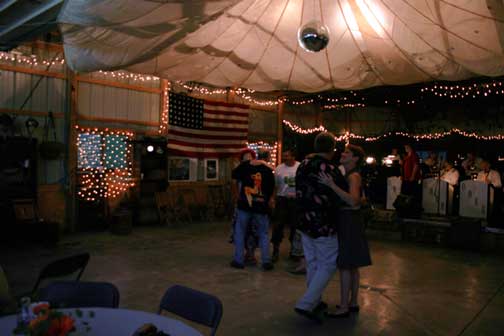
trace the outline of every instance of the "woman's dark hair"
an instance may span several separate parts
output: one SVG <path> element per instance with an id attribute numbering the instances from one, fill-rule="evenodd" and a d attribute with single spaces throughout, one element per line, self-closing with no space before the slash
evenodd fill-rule
<path id="1" fill-rule="evenodd" d="M 365 153 L 362 147 L 355 145 L 349 144 L 345 147 L 350 151 L 351 151 L 353 156 L 356 157 L 358 157 L 358 160 L 356 164 L 359 167 L 363 165 L 365 157 Z"/>
<path id="2" fill-rule="evenodd" d="M 245 148 L 241 150 L 240 149 L 239 155 L 239 159 L 240 161 L 243 160 L 243 156 L 248 153 L 250 153 L 252 157 L 252 159 L 256 159 L 256 152 L 253 150 L 249 148 Z"/>

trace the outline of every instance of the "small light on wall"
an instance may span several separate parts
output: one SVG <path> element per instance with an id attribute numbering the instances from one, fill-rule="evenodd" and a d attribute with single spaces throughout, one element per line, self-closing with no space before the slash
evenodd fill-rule
<path id="1" fill-rule="evenodd" d="M 370 165 L 376 162 L 376 159 L 373 157 L 367 157 L 366 159 L 366 163 Z"/>
<path id="2" fill-rule="evenodd" d="M 150 153 L 154 151 L 154 146 L 150 145 L 148 145 L 147 148 L 147 152 L 151 152 Z"/>

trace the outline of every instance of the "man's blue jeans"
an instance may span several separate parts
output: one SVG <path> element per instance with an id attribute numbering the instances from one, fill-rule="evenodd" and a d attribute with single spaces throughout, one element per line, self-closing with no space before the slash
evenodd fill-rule
<path id="1" fill-rule="evenodd" d="M 269 219 L 267 214 L 254 213 L 238 209 L 237 212 L 236 224 L 234 234 L 234 241 L 235 247 L 234 260 L 241 264 L 245 263 L 244 262 L 245 236 L 248 225 L 256 225 L 258 237 L 259 237 L 259 245 L 261 252 L 261 260 L 263 265 L 271 262 L 271 259 L 269 251 L 269 240 L 268 235 L 269 223 Z"/>
<path id="2" fill-rule="evenodd" d="M 307 271 L 307 289 L 304 295 L 297 301 L 296 307 L 304 310 L 311 311 L 319 304 L 324 290 L 335 273 L 337 269 L 337 258 L 339 249 L 337 236 L 321 237 L 314 239 L 302 233 L 302 243 L 305 256 Z"/>

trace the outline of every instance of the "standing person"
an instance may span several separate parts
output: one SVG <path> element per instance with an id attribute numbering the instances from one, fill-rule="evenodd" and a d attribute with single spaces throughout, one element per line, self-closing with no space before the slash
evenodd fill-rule
<path id="1" fill-rule="evenodd" d="M 481 170 L 478 174 L 476 180 L 484 182 L 489 185 L 496 189 L 498 189 L 502 188 L 501 176 L 500 175 L 498 171 L 491 169 L 491 165 L 489 161 L 485 159 L 486 160 L 481 160 L 480 166 Z"/>
<path id="2" fill-rule="evenodd" d="M 467 155 L 466 160 L 462 161 L 461 165 L 464 170 L 465 174 L 465 178 L 472 178 L 473 175 L 476 175 L 481 168 L 482 159 L 475 154 L 477 153 L 472 152 L 468 152 Z"/>
<path id="3" fill-rule="evenodd" d="M 494 227 L 502 227 L 502 216 L 500 206 L 502 198 L 502 183 L 500 174 L 497 170 L 491 169 L 491 165 L 488 159 L 482 159 L 481 162 L 480 167 L 482 170 L 478 173 L 476 181 L 481 181 L 487 184 L 493 188 L 494 197 L 493 202 L 494 202 L 489 214 L 488 219 L 489 226 Z"/>
<path id="4" fill-rule="evenodd" d="M 340 161 L 345 168 L 345 177 L 349 186 L 349 192 L 336 185 L 332 179 L 327 173 L 319 173 L 319 181 L 332 189 L 343 201 L 346 205 L 340 209 L 338 224 L 339 254 L 337 262 L 340 269 L 340 289 L 341 293 L 340 304 L 334 312 L 328 312 L 327 316 L 336 318 L 349 316 L 350 311 L 355 312 L 359 312 L 358 297 L 359 285 L 360 277 L 359 268 L 371 265 L 371 260 L 367 241 L 364 234 L 365 226 L 363 214 L 360 209 L 363 197 L 362 186 L 362 178 L 360 174 L 360 169 L 364 160 L 364 152 L 360 146 L 348 145 L 342 154 Z"/>
<path id="5" fill-rule="evenodd" d="M 450 161 L 445 161 L 444 165 L 444 169 L 440 178 L 441 180 L 445 181 L 451 185 L 452 186 L 457 186 L 459 182 L 459 173 L 454 167 L 453 163 Z"/>
<path id="6" fill-rule="evenodd" d="M 245 255 L 244 260 L 245 264 L 250 265 L 256 265 L 257 261 L 255 257 L 255 250 L 258 244 L 258 238 L 255 229 L 254 225 L 250 224 L 247 227 L 245 235 Z M 247 161 L 252 162 L 250 161 L 260 162 L 256 160 L 256 153 L 253 149 L 245 148 L 240 150 L 239 157 L 239 161 L 238 165 L 243 162 Z M 237 183 L 232 185 L 232 190 L 231 190 L 233 202 L 235 204 L 237 204 L 239 189 L 240 191 L 240 183 L 238 180 Z M 232 224 L 231 233 L 229 241 L 230 243 L 234 243 L 234 233 L 236 224 L 237 212 L 237 207 L 235 209 L 232 220 Z"/>
<path id="7" fill-rule="evenodd" d="M 276 167 L 275 172 L 276 197 L 276 205 L 275 207 L 278 219 L 273 225 L 272 237 L 271 241 L 273 245 L 273 252 L 272 259 L 275 263 L 279 257 L 279 248 L 284 236 L 284 228 L 287 227 L 290 229 L 289 238 L 291 245 L 290 256 L 302 254 L 302 249 L 299 235 L 295 242 L 296 234 L 296 224 L 297 220 L 296 213 L 296 196 L 295 179 L 297 169 L 300 163 L 295 160 L 295 152 L 291 149 L 287 149 L 281 153 L 283 163 Z"/>
<path id="8" fill-rule="evenodd" d="M 401 163 L 402 163 L 400 154 L 399 153 L 397 148 L 392 148 L 391 154 L 387 158 L 392 161 L 391 165 L 391 172 L 390 176 L 400 176 L 401 174 Z"/>
<path id="9" fill-rule="evenodd" d="M 417 197 L 419 196 L 418 188 L 419 190 L 420 172 L 419 159 L 415 152 L 413 148 L 410 144 L 406 144 L 404 147 L 406 154 L 403 161 L 401 193 L 407 195 Z"/>
<path id="10" fill-rule="evenodd" d="M 429 152 L 428 157 L 423 161 L 421 172 L 422 170 L 422 176 L 425 178 L 430 177 L 434 177 L 438 176 L 441 167 L 439 165 L 439 158 L 437 153 L 433 151 Z"/>
<path id="11" fill-rule="evenodd" d="M 318 175 L 322 172 L 327 173 L 336 185 L 345 188 L 346 182 L 338 168 L 330 161 L 334 154 L 335 143 L 334 134 L 326 132 L 318 135 L 315 139 L 315 154 L 310 156 L 302 162 L 298 168 L 296 176 L 296 196 L 298 215 L 298 225 L 301 235 L 307 270 L 307 288 L 304 294 L 296 303 L 295 310 L 298 314 L 321 323 L 323 311 L 328 307 L 321 300 L 323 291 L 333 276 L 337 268 L 336 261 L 338 254 L 337 225 L 336 210 L 342 202 L 331 189 L 319 182 Z"/>
<path id="12" fill-rule="evenodd" d="M 261 160 L 243 161 L 232 172 L 232 178 L 238 181 L 239 185 L 235 228 L 234 235 L 235 250 L 233 259 L 230 263 L 231 267 L 242 269 L 244 265 L 245 236 L 248 225 L 254 225 L 258 236 L 259 244 L 261 251 L 261 256 L 262 266 L 264 270 L 271 270 L 273 267 L 269 251 L 269 245 L 268 232 L 270 223 L 269 218 L 270 207 L 274 207 L 274 200 L 272 196 L 275 184 L 274 176 L 272 169 Z M 260 159 L 267 158 L 265 151 L 260 151 L 259 156 Z"/>

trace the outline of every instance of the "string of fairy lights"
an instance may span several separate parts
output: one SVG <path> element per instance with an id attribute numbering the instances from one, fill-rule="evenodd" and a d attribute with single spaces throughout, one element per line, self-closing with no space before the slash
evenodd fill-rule
<path id="1" fill-rule="evenodd" d="M 325 94 L 307 94 L 300 96 L 283 96 L 272 99 L 258 98 L 258 94 L 255 90 L 244 88 L 210 88 L 202 84 L 182 81 L 173 81 L 178 85 L 191 92 L 204 96 L 224 95 L 231 91 L 238 97 L 253 105 L 268 107 L 274 107 L 282 103 L 286 103 L 296 106 L 311 104 L 318 104 L 323 110 L 331 110 L 361 108 L 368 106 L 367 97 L 355 91 L 348 91 L 335 97 L 329 93 Z M 405 98 L 383 98 L 382 104 L 402 106 L 416 104 L 423 98 L 432 96 L 443 99 L 461 100 L 481 98 L 504 95 L 504 85 L 499 79 L 490 79 L 483 82 L 474 82 L 463 84 L 430 83 L 418 88 L 417 92 L 412 93 L 413 97 Z M 0 62 L 6 62 L 28 66 L 63 64 L 66 62 L 63 57 L 57 57 L 53 59 L 43 59 L 35 55 L 25 55 L 18 49 L 8 52 L 0 52 Z M 118 80 L 128 80 L 144 82 L 160 82 L 160 78 L 155 76 L 134 73 L 122 71 L 97 71 L 103 76 Z"/>
<path id="2" fill-rule="evenodd" d="M 470 98 L 474 99 L 480 96 L 487 97 L 493 95 L 499 95 L 504 94 L 504 88 L 501 81 L 493 81 L 492 82 L 482 83 L 476 83 L 465 85 L 436 85 L 425 87 L 420 90 L 422 93 L 429 94 L 439 97 L 443 97 L 451 99 L 461 99 Z"/>
<path id="3" fill-rule="evenodd" d="M 106 129 L 100 130 L 96 128 L 85 128 L 76 126 L 77 132 L 77 138 L 79 183 L 80 187 L 77 194 L 80 199 L 93 202 L 105 198 L 116 198 L 133 186 L 132 177 L 132 145 L 130 141 L 134 135 L 131 131 L 118 131 Z"/>
<path id="4" fill-rule="evenodd" d="M 469 132 L 461 130 L 457 128 L 453 128 L 447 131 L 431 133 L 417 134 L 413 134 L 411 133 L 398 131 L 394 132 L 390 132 L 377 136 L 367 136 L 359 135 L 349 132 L 347 132 L 334 138 L 338 141 L 345 141 L 347 142 L 351 139 L 363 140 L 369 142 L 377 141 L 381 139 L 393 136 L 398 136 L 411 138 L 417 141 L 424 140 L 434 140 L 453 135 L 457 135 L 475 139 L 493 141 L 504 140 L 504 134 L 488 135 L 482 135 L 475 132 Z M 296 133 L 304 135 L 328 131 L 325 127 L 321 125 L 320 126 L 306 129 L 294 124 L 287 120 L 283 120 L 283 124 L 290 128 L 290 130 Z"/>
<path id="5" fill-rule="evenodd" d="M 268 142 L 260 141 L 258 142 L 247 143 L 247 147 L 253 150 L 258 154 L 260 149 L 264 149 L 269 151 L 270 153 L 270 158 L 268 163 L 271 165 L 275 166 L 277 165 L 277 161 L 278 141 L 273 144 L 269 144 Z"/>
<path id="6" fill-rule="evenodd" d="M 160 121 L 158 131 L 159 134 L 164 134 L 167 132 L 168 126 L 169 105 L 169 88 L 165 88 L 163 92 L 163 105 L 164 103 L 160 117 Z"/>
<path id="7" fill-rule="evenodd" d="M 96 129 L 79 129 L 79 154 L 82 166 L 84 184 L 79 196 L 85 199 L 94 200 L 100 197 L 114 197 L 131 186 L 131 160 L 127 159 L 126 167 L 114 167 L 115 163 L 120 162 L 119 156 L 129 157 L 131 153 L 131 146 L 127 144 L 127 151 L 121 150 L 124 143 L 123 139 L 115 141 L 113 136 L 132 138 L 133 134 L 128 132 L 100 131 Z M 324 110 L 352 109 L 367 107 L 367 98 L 359 92 L 349 91 L 337 96 L 326 94 L 308 94 L 300 96 L 283 96 L 272 99 L 259 98 L 262 94 L 251 89 L 241 88 L 210 88 L 201 84 L 177 81 L 171 82 L 193 93 L 205 96 L 224 95 L 231 93 L 251 104 L 269 107 L 274 107 L 282 103 L 286 103 L 296 106 L 311 104 L 317 104 Z M 383 104 L 388 105 L 410 105 L 417 104 L 423 97 L 432 96 L 444 99 L 461 100 L 482 97 L 497 97 L 504 94 L 504 86 L 498 78 L 481 82 L 451 85 L 435 83 L 426 84 L 422 87 L 418 86 L 418 93 L 412 97 L 404 99 L 392 98 L 383 98 Z M 425 139 L 440 139 L 454 134 L 466 137 L 482 140 L 504 140 L 504 134 L 490 135 L 483 135 L 454 128 L 444 132 L 417 134 L 412 134 L 405 132 L 391 132 L 374 137 L 358 135 L 350 132 L 336 136 L 338 141 L 348 141 L 354 139 L 373 141 L 392 136 L 398 136 L 409 137 L 418 141 Z M 64 58 L 43 59 L 35 55 L 23 55 L 18 49 L 10 52 L 0 52 L 0 63 L 17 64 L 28 67 L 43 66 L 58 64 L 65 64 Z M 132 73 L 125 71 L 97 71 L 100 75 L 113 79 L 160 83 L 160 77 Z M 163 90 L 164 98 L 164 107 L 160 116 L 159 134 L 165 134 L 168 126 L 169 98 L 169 87 Z M 288 121 L 283 121 L 292 131 L 302 134 L 309 134 L 327 130 L 323 125 L 313 128 L 305 129 Z M 272 152 L 272 161 L 276 162 L 276 152 L 278 144 L 271 145 L 265 142 L 249 144 L 255 148 L 265 147 Z M 116 154 L 108 154 L 110 150 Z"/>
<path id="8" fill-rule="evenodd" d="M 290 128 L 293 131 L 300 134 L 311 134 L 317 132 L 324 132 L 328 130 L 325 127 L 321 125 L 317 127 L 307 129 L 303 129 L 303 128 L 299 126 L 294 124 L 287 120 L 283 120 L 283 124 L 284 124 Z"/>
<path id="9" fill-rule="evenodd" d="M 365 97 L 353 91 L 345 93 L 348 96 L 332 97 L 319 94 L 302 97 L 291 97 L 283 96 L 272 100 L 266 99 L 257 99 L 253 97 L 255 90 L 243 88 L 231 89 L 209 89 L 200 84 L 189 84 L 178 81 L 177 83 L 189 91 L 204 95 L 221 95 L 233 91 L 236 95 L 250 103 L 261 106 L 275 106 L 281 103 L 287 103 L 296 106 L 311 104 L 318 104 L 325 110 L 331 110 L 349 108 L 362 108 L 367 106 Z M 442 98 L 457 99 L 488 97 L 495 95 L 504 95 L 504 88 L 503 83 L 499 80 L 494 79 L 487 82 L 453 85 L 428 84 L 418 90 L 419 92 L 414 94 L 414 97 L 403 99 L 391 99 L 387 98 L 383 100 L 383 105 L 413 105 L 418 103 L 424 96 L 431 95 Z"/>
<path id="10" fill-rule="evenodd" d="M 124 71 L 111 71 L 113 72 L 99 70 L 98 73 L 105 76 L 110 77 L 114 79 L 127 80 L 139 81 L 144 82 L 159 82 L 160 78 L 155 76 L 138 74 Z"/>
<path id="11" fill-rule="evenodd" d="M 25 66 L 36 66 L 40 65 L 45 66 L 59 64 L 64 64 L 65 62 L 64 57 L 56 57 L 50 60 L 41 59 L 35 55 L 26 56 L 21 54 L 20 52 L 0 52 L 0 62 L 5 62 L 24 65 Z"/>

